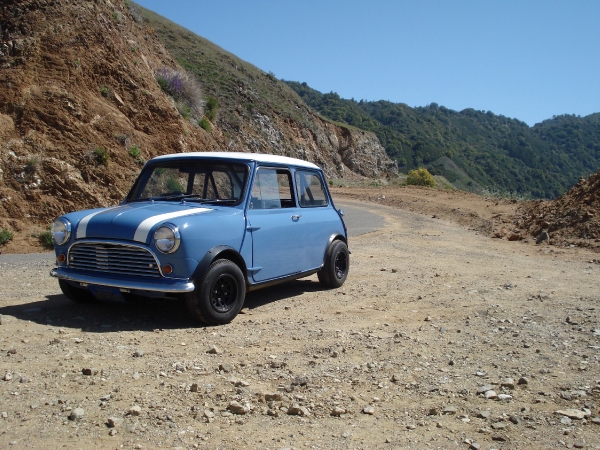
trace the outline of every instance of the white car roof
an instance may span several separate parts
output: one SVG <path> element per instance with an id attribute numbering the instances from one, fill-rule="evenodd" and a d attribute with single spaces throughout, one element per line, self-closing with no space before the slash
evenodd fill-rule
<path id="1" fill-rule="evenodd" d="M 153 160 L 180 158 L 210 158 L 231 159 L 249 161 L 254 161 L 264 163 L 270 163 L 287 165 L 291 165 L 315 169 L 319 169 L 319 167 L 311 162 L 289 157 L 276 155 L 255 153 L 233 152 L 191 152 L 187 153 L 181 153 L 164 155 L 153 158 Z"/>

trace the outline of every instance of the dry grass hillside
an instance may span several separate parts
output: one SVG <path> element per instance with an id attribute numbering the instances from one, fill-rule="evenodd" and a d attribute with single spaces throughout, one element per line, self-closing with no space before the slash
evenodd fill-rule
<path id="1" fill-rule="evenodd" d="M 0 229 L 13 234 L 13 240 L 3 249 L 6 253 L 41 250 L 37 236 L 49 226 L 53 218 L 67 211 L 110 205 L 121 201 L 145 160 L 161 154 L 194 151 L 246 151 L 285 154 L 313 161 L 321 165 L 328 174 L 342 177 L 379 176 L 395 167 L 373 134 L 340 127 L 320 119 L 293 93 L 294 99 L 306 114 L 301 121 L 285 116 L 268 101 L 262 101 L 253 115 L 229 109 L 228 105 L 249 95 L 262 99 L 276 98 L 285 84 L 269 79 L 260 92 L 241 89 L 235 77 L 223 80 L 221 87 L 232 95 L 213 93 L 208 77 L 200 78 L 201 73 L 187 72 L 203 90 L 222 99 L 223 113 L 201 128 L 197 117 L 191 117 L 157 84 L 156 73 L 164 69 L 186 73 L 159 39 L 157 33 L 133 3 L 121 1 L 13 0 L 4 3 L 0 11 L 0 68 Z M 214 57 L 224 64 L 236 60 L 212 44 L 213 52 L 202 60 L 222 74 L 228 71 L 214 66 Z M 259 69 L 240 61 L 247 73 L 262 73 Z"/>

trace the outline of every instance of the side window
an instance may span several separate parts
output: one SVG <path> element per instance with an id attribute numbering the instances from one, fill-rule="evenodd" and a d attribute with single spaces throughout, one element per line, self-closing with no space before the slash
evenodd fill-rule
<path id="1" fill-rule="evenodd" d="M 256 174 L 251 194 L 250 209 L 263 209 L 288 208 L 296 206 L 294 197 L 292 191 L 291 175 L 289 171 L 282 169 L 259 168 Z"/>
<path id="2" fill-rule="evenodd" d="M 329 205 L 322 181 L 318 174 L 313 172 L 298 170 L 295 174 L 297 194 L 301 207 L 316 207 Z"/>

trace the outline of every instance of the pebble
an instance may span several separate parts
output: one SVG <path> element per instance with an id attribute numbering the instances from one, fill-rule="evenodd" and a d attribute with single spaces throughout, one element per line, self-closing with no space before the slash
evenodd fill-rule
<path id="1" fill-rule="evenodd" d="M 111 436 L 115 436 L 118 432 L 116 428 L 112 428 L 111 430 L 110 428 L 109 435 Z"/>
<path id="2" fill-rule="evenodd" d="M 114 428 L 123 424 L 124 420 L 123 418 L 111 417 L 109 417 L 106 423 L 109 428 Z"/>
<path id="3" fill-rule="evenodd" d="M 3 379 L 3 381 L 8 381 L 12 380 L 12 374 L 7 372 L 4 376 Z"/>
<path id="4" fill-rule="evenodd" d="M 430 408 L 427 415 L 431 416 L 435 416 L 439 414 L 439 409 L 435 408 Z"/>
<path id="5" fill-rule="evenodd" d="M 134 352 L 133 357 L 143 357 L 145 354 L 145 352 L 141 350 L 138 350 Z"/>
<path id="6" fill-rule="evenodd" d="M 516 425 L 520 424 L 521 422 L 521 421 L 519 417 L 515 415 L 511 415 L 509 418 L 510 422 L 511 422 Z"/>
<path id="7" fill-rule="evenodd" d="M 514 380 L 511 378 L 506 378 L 501 384 L 501 386 L 510 389 L 514 389 L 515 385 Z"/>
<path id="8" fill-rule="evenodd" d="M 507 400 L 511 400 L 513 397 L 511 395 L 505 394 L 498 394 L 497 396 L 498 400 L 504 401 Z"/>
<path id="9" fill-rule="evenodd" d="M 485 410 L 479 412 L 477 417 L 484 419 L 487 419 L 491 417 L 491 411 L 487 410 Z"/>
<path id="10" fill-rule="evenodd" d="M 508 424 L 504 422 L 494 422 L 496 423 L 492 423 L 491 427 L 495 430 L 503 430 L 507 428 L 508 426 Z"/>
<path id="11" fill-rule="evenodd" d="M 264 396 L 266 401 L 268 402 L 271 401 L 282 401 L 283 399 L 283 397 L 281 393 L 266 393 Z"/>
<path id="12" fill-rule="evenodd" d="M 212 354 L 222 354 L 222 352 L 219 348 L 215 346 L 211 346 L 207 352 L 205 353 Z"/>
<path id="13" fill-rule="evenodd" d="M 346 413 L 346 411 L 345 409 L 338 406 L 336 406 L 331 412 L 330 415 L 338 417 Z"/>
<path id="14" fill-rule="evenodd" d="M 75 421 L 76 420 L 81 420 L 85 414 L 84 409 L 80 408 L 76 408 L 71 411 L 69 416 L 69 420 Z"/>
<path id="15" fill-rule="evenodd" d="M 489 390 L 484 393 L 484 397 L 487 399 L 494 399 L 498 398 L 498 394 L 493 390 Z"/>
<path id="16" fill-rule="evenodd" d="M 490 391 L 494 389 L 494 386 L 490 384 L 486 384 L 478 388 L 477 393 L 479 394 L 484 393 L 488 391 Z"/>
<path id="17" fill-rule="evenodd" d="M 82 370 L 82 374 L 86 376 L 96 375 L 98 372 L 98 370 L 97 369 L 87 368 L 83 368 Z"/>
<path id="18" fill-rule="evenodd" d="M 566 409 L 564 410 L 559 410 L 555 411 L 556 414 L 566 416 L 572 419 L 580 420 L 585 418 L 586 414 L 584 411 L 575 409 Z"/>
<path id="19" fill-rule="evenodd" d="M 234 366 L 231 364 L 227 363 L 223 363 L 219 365 L 219 370 L 225 372 L 225 373 L 229 373 L 233 371 L 234 370 Z"/>
<path id="20" fill-rule="evenodd" d="M 190 388 L 190 391 L 193 392 L 198 392 L 199 390 L 199 385 L 197 383 L 193 383 Z"/>
<path id="21" fill-rule="evenodd" d="M 457 413 L 458 409 L 457 407 L 453 406 L 446 406 L 442 411 L 443 414 L 449 415 L 453 415 Z"/>
<path id="22" fill-rule="evenodd" d="M 139 416 L 141 413 L 141 407 L 137 405 L 135 405 L 129 409 L 129 414 L 135 416 Z"/>
<path id="23" fill-rule="evenodd" d="M 236 401 L 232 401 L 229 403 L 228 410 L 230 411 L 234 414 L 242 415 L 247 414 L 250 410 L 249 406 L 247 404 L 243 405 L 240 403 Z"/>
<path id="24" fill-rule="evenodd" d="M 288 408 L 287 413 L 289 415 L 309 416 L 311 414 L 310 413 L 307 408 L 294 403 Z"/>
<path id="25" fill-rule="evenodd" d="M 363 408 L 362 412 L 365 414 L 369 415 L 373 415 L 375 412 L 375 408 L 372 406 L 368 406 L 364 408 Z"/>
<path id="26" fill-rule="evenodd" d="M 529 384 L 529 379 L 526 377 L 520 377 L 518 381 L 518 385 L 525 385 Z"/>

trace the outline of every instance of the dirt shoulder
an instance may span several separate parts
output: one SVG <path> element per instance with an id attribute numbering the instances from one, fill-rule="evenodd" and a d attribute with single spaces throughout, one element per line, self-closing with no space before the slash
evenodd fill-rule
<path id="1" fill-rule="evenodd" d="M 440 211 L 420 214 L 383 205 L 356 202 L 384 217 L 385 228 L 351 239 L 351 274 L 342 289 L 322 290 L 316 276 L 248 294 L 243 312 L 229 325 L 205 328 L 189 321 L 182 304 L 162 301 L 144 305 L 72 304 L 60 292 L 55 280 L 48 278 L 49 262 L 1 265 L 0 324 L 0 444 L 44 448 L 241 448 L 309 448 L 332 449 L 363 448 L 598 448 L 600 427 L 600 367 L 599 266 L 588 262 L 594 254 L 582 249 L 559 249 L 490 238 L 445 219 Z M 444 204 L 425 195 L 422 205 Z M 469 215 L 467 204 L 457 208 Z"/>

